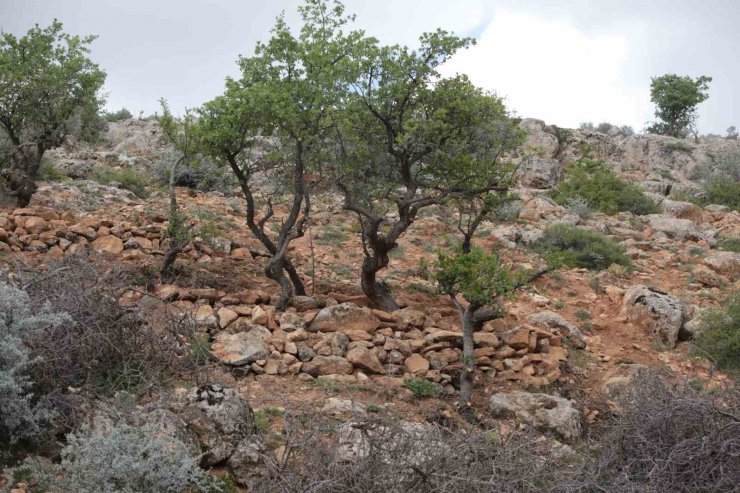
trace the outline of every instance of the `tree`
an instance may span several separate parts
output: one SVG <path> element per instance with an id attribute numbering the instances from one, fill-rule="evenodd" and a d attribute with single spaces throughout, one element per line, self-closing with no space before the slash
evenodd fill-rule
<path id="1" fill-rule="evenodd" d="M 502 302 L 511 296 L 515 290 L 533 282 L 549 271 L 548 267 L 529 273 L 522 271 L 514 273 L 505 267 L 496 254 L 488 254 L 478 247 L 474 247 L 469 254 L 459 250 L 450 254 L 440 252 L 433 266 L 434 277 L 442 293 L 448 295 L 460 314 L 463 331 L 463 369 L 460 379 L 460 393 L 458 405 L 463 414 L 469 412 L 475 371 L 474 334 L 480 330 L 485 322 L 504 317 Z"/>
<path id="2" fill-rule="evenodd" d="M 680 138 L 686 137 L 695 127 L 695 123 L 697 116 L 696 107 L 708 98 L 707 91 L 712 78 L 707 76 L 701 76 L 694 79 L 688 76 L 681 76 L 674 74 L 667 74 L 662 76 L 652 78 L 651 87 L 651 100 L 656 106 L 655 116 L 660 120 L 648 128 L 649 132 L 667 135 Z"/>
<path id="3" fill-rule="evenodd" d="M 727 134 L 726 138 L 728 139 L 735 140 L 738 138 L 739 134 L 735 126 L 731 126 L 726 129 Z"/>
<path id="4" fill-rule="evenodd" d="M 307 0 L 299 10 L 303 20 L 303 25 L 298 36 L 293 35 L 282 17 L 278 18 L 269 41 L 256 45 L 255 56 L 238 60 L 242 74 L 239 80 L 227 80 L 225 93 L 199 109 L 201 136 L 204 149 L 212 157 L 227 164 L 236 176 L 247 203 L 246 218 L 248 227 L 272 256 L 265 267 L 266 275 L 282 287 L 277 309 L 284 310 L 292 293 L 305 294 L 303 283 L 286 253 L 290 242 L 304 234 L 304 228 L 309 219 L 310 199 L 306 184 L 306 174 L 316 166 L 326 141 L 332 115 L 339 107 L 348 90 L 354 59 L 353 50 L 362 33 L 341 31 L 353 18 L 344 15 L 344 7 L 336 1 L 332 6 L 321 0 Z M 258 195 L 252 181 L 256 172 L 264 172 L 274 180 L 271 192 Z M 287 191 L 290 196 L 286 204 L 287 216 L 275 218 L 276 200 Z"/>
<path id="5" fill-rule="evenodd" d="M 0 130 L 0 174 L 9 193 L 16 198 L 19 206 L 27 206 L 37 187 L 35 183 L 42 158 L 45 152 L 62 144 L 69 131 L 69 121 L 76 112 L 89 114 L 91 107 L 98 108 L 100 101 L 98 94 L 105 80 L 105 73 L 87 57 L 89 44 L 96 38 L 90 35 L 82 38 L 63 33 L 61 23 L 55 20 L 50 26 L 42 29 L 37 25 L 20 38 L 4 32 L 0 40 Z"/>
<path id="6" fill-rule="evenodd" d="M 187 219 L 180 211 L 178 206 L 175 185 L 178 167 L 183 165 L 188 166 L 196 153 L 198 148 L 197 140 L 194 134 L 195 118 L 191 111 L 186 109 L 183 118 L 177 119 L 172 114 L 166 101 L 163 97 L 160 101 L 163 115 L 156 117 L 166 141 L 173 145 L 179 155 L 171 163 L 168 188 L 170 202 L 169 213 L 169 224 L 166 232 L 170 241 L 168 249 L 165 253 L 160 271 L 160 275 L 164 282 L 168 283 L 172 281 L 172 269 L 177 257 L 192 238 L 191 232 L 193 225 L 187 223 Z"/>
<path id="7" fill-rule="evenodd" d="M 524 135 L 509 116 L 501 99 L 476 87 L 464 76 L 441 78 L 436 68 L 460 49 L 470 46 L 471 40 L 440 31 L 422 35 L 419 49 L 413 51 L 401 46 L 382 47 L 374 40 L 367 40 L 362 46 L 360 73 L 348 98 L 347 108 L 336 122 L 334 181 L 344 196 L 344 209 L 357 214 L 364 253 L 360 285 L 374 307 L 390 311 L 396 310 L 398 306 L 386 284 L 376 275 L 389 264 L 389 252 L 396 248 L 398 239 L 413 223 L 421 209 L 454 199 L 473 198 L 492 192 L 501 192 L 507 189 L 510 169 L 504 159 L 506 152 L 520 145 Z"/>

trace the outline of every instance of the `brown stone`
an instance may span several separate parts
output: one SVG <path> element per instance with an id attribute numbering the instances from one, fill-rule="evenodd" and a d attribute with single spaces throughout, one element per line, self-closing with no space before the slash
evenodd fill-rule
<path id="1" fill-rule="evenodd" d="M 319 376 L 338 374 L 343 375 L 348 375 L 352 374 L 353 366 L 347 359 L 337 356 L 316 356 L 311 361 L 303 363 L 301 370 L 305 373 L 307 373 L 314 377 Z"/>
<path id="2" fill-rule="evenodd" d="M 121 239 L 114 236 L 108 235 L 110 236 L 102 236 L 95 240 L 92 244 L 93 249 L 99 252 L 109 253 L 116 255 L 120 254 L 124 249 L 124 245 Z"/>
<path id="3" fill-rule="evenodd" d="M 404 361 L 404 366 L 409 373 L 416 376 L 425 374 L 430 368 L 430 364 L 428 360 L 422 356 L 416 353 L 415 353 L 407 357 Z"/>
<path id="4" fill-rule="evenodd" d="M 346 353 L 347 360 L 355 366 L 372 373 L 381 374 L 386 374 L 385 370 L 377 357 L 375 351 L 360 347 L 355 347 Z"/>
<path id="5" fill-rule="evenodd" d="M 239 315 L 234 311 L 230 309 L 226 308 L 220 308 L 218 311 L 219 326 L 222 328 L 226 327 L 238 318 Z"/>

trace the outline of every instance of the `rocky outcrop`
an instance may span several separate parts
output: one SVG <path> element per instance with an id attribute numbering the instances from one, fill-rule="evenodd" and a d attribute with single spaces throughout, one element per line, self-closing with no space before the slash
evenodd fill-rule
<path id="1" fill-rule="evenodd" d="M 571 401 L 560 397 L 539 393 L 532 393 L 520 391 L 512 391 L 504 393 L 499 393 L 491 397 L 489 403 L 491 414 L 495 417 L 504 418 L 513 417 L 533 427 L 554 432 L 564 439 L 573 440 L 579 437 L 581 433 L 581 414 L 573 405 Z"/>
<path id="2" fill-rule="evenodd" d="M 638 285 L 630 288 L 625 292 L 623 300 L 623 311 L 630 320 L 657 335 L 663 343 L 672 348 L 679 341 L 679 333 L 688 318 L 686 304 L 662 291 L 642 285 Z"/>

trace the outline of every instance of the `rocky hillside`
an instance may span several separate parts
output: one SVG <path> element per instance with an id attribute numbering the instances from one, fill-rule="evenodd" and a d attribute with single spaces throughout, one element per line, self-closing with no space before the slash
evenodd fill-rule
<path id="1" fill-rule="evenodd" d="M 75 142 L 48 154 L 50 165 L 65 177 L 43 183 L 29 208 L 0 207 L 0 260 L 13 270 L 20 264 L 43 270 L 87 251 L 104 266 L 122 266 L 137 273 L 119 294 L 118 304 L 143 316 L 157 330 L 166 331 L 174 319 L 191 324 L 198 338 L 182 340 L 189 347 L 205 344 L 206 362 L 191 373 L 179 375 L 169 389 L 177 396 L 165 406 L 170 414 L 181 417 L 206 465 L 228 470 L 240 485 L 249 485 L 264 472 L 266 460 L 280 460 L 286 452 L 287 409 L 297 405 L 339 419 L 338 438 L 345 460 L 366 454 L 361 429 L 379 411 L 398 417 L 411 430 L 445 419 L 467 427 L 454 413 L 463 336 L 457 311 L 448 299 L 439 295 L 424 268 L 439 250 L 459 239 L 455 216 L 441 206 L 418 220 L 400 242 L 384 275 L 405 308 L 393 313 L 370 309 L 358 285 L 362 248 L 356 228 L 332 190 L 315 196 L 312 235 L 294 241 L 290 255 L 312 294 L 294 298 L 288 311 L 279 314 L 272 304 L 278 288 L 261 274 L 267 256 L 243 223 L 244 199 L 227 179 L 219 191 L 178 188 L 178 199 L 185 214 L 195 222 L 198 233 L 182 254 L 175 283 L 162 285 L 154 274 L 167 247 L 167 198 L 156 168 L 171 155 L 154 122 L 131 120 L 111 124 L 105 139 L 95 146 Z M 715 167 L 714 155 L 740 151 L 740 143 L 715 137 L 695 142 L 654 135 L 623 136 L 554 127 L 530 118 L 520 124 L 528 133 L 526 158 L 519 169 L 516 201 L 483 225 L 474 242 L 489 251 L 497 247 L 505 261 L 528 268 L 543 264 L 541 255 L 533 248 L 551 225 L 566 224 L 602 233 L 622 246 L 633 268 L 565 268 L 552 272 L 505 304 L 506 317 L 487 323 L 475 337 L 475 402 L 479 421 L 495 420 L 502 434 L 522 428 L 541 430 L 551 451 L 564 446 L 572 453 L 580 438 L 623 404 L 620 400 L 633 378 L 646 368 L 659 369 L 675 381 L 695 381 L 708 388 L 720 388 L 732 379 L 689 353 L 703 311 L 719 307 L 727 294 L 740 287 L 740 254 L 725 246 L 740 239 L 740 213 L 722 205 L 699 205 L 679 199 L 701 190 L 699 179 Z M 662 212 L 640 216 L 625 212 L 609 215 L 595 211 L 580 215 L 553 200 L 547 193 L 567 177 L 566 170 L 585 153 L 602 160 L 623 180 L 638 185 L 659 205 Z M 251 407 L 262 411 L 263 436 L 246 440 L 221 432 L 236 426 L 233 415 L 254 421 Z M 135 194 L 116 176 L 138 175 L 148 194 Z M 143 409 L 156 397 L 149 395 L 135 404 Z M 198 422 L 194 409 L 206 416 Z"/>

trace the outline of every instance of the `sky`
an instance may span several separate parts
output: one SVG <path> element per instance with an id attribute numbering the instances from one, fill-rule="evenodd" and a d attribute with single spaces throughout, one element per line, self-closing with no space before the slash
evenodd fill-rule
<path id="1" fill-rule="evenodd" d="M 562 127 L 575 127 L 586 121 L 630 125 L 639 132 L 654 116 L 649 91 L 651 77 L 667 73 L 713 76 L 709 99 L 699 106 L 699 132 L 724 134 L 729 125 L 740 126 L 740 0 L 345 0 L 347 11 L 358 14 L 355 26 L 389 44 L 415 45 L 420 33 L 440 28 L 477 39 L 477 45 L 458 54 L 441 68 L 444 75 L 466 73 L 474 83 L 505 98 L 508 107 L 520 117 L 537 118 Z M 290 25 L 298 27 L 297 0 L 0 0 L 0 30 L 22 36 L 34 24 L 48 25 L 55 17 L 64 23 L 65 31 L 78 35 L 97 34 L 91 56 L 107 73 L 108 110 L 125 107 L 133 113 L 153 114 L 158 108 L 158 99 L 165 96 L 174 110 L 196 107 L 222 93 L 224 78 L 238 75 L 236 61 L 239 55 L 250 56 L 257 41 L 267 39 L 275 18 L 283 10 Z"/>

